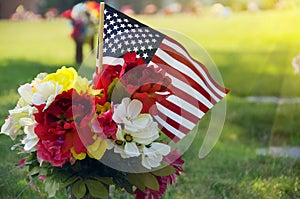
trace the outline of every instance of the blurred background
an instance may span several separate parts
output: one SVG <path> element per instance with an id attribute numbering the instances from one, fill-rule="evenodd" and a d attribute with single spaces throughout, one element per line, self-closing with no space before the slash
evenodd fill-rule
<path id="1" fill-rule="evenodd" d="M 170 187 L 164 198 L 213 198 L 285 198 L 300 198 L 300 39 L 300 0 L 145 0 L 141 1 L 127 0 L 108 0 L 104 2 L 154 28 L 169 29 L 185 35 L 207 51 L 223 78 L 225 86 L 231 90 L 227 98 L 227 115 L 221 136 L 211 153 L 203 159 L 198 159 L 199 147 L 202 143 L 211 118 L 210 112 L 200 121 L 196 128 L 199 132 L 190 148 L 184 155 L 185 169 L 176 186 Z M 14 107 L 18 99 L 17 88 L 21 85 L 30 81 L 40 72 L 53 72 L 62 66 L 74 66 L 78 69 L 80 64 L 75 62 L 75 43 L 69 35 L 72 31 L 72 25 L 68 19 L 61 17 L 62 13 L 81 1 L 77 0 L 0 0 L 0 125 L 2 125 L 9 109 Z M 32 182 L 26 175 L 26 168 L 15 167 L 19 160 L 18 153 L 9 149 L 14 143 L 6 136 L 0 134 L 0 198 L 48 198 L 43 191 L 35 186 L 41 182 Z M 88 45 L 83 45 L 83 58 L 95 57 Z M 133 198 L 124 194 L 117 194 L 112 189 L 111 198 Z M 199 52 L 197 48 L 187 49 L 197 59 Z M 65 198 L 63 191 L 57 198 Z"/>
<path id="2" fill-rule="evenodd" d="M 153 14 L 158 13 L 167 14 L 183 12 L 188 13 L 195 13 L 199 14 L 207 8 L 211 7 L 216 12 L 220 11 L 224 12 L 237 11 L 253 11 L 275 9 L 290 9 L 299 6 L 300 2 L 299 0 L 145 0 L 141 1 L 129 0 L 124 0 L 120 1 L 116 0 L 103 0 L 116 9 L 129 11 L 138 14 Z M 43 18 L 55 17 L 62 12 L 81 2 L 85 2 L 85 0 L 66 0 L 62 1 L 58 0 L 25 0 L 27 1 L 19 0 L 9 0 L 11 1 L 0 0 L 0 19 L 15 19 L 17 13 L 21 11 L 19 6 L 23 7 L 24 11 L 28 11 L 24 17 Z M 224 11 L 224 6 L 227 9 Z"/>

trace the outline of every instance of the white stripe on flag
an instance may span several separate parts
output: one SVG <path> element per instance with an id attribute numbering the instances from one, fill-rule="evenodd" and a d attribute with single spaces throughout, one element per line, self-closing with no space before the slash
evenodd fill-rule
<path id="1" fill-rule="evenodd" d="M 168 101 L 178 105 L 180 107 L 186 111 L 190 113 L 196 117 L 201 119 L 204 115 L 205 113 L 202 112 L 199 108 L 200 107 L 196 107 L 185 101 L 185 100 L 178 97 L 174 95 L 172 95 L 168 97 L 167 100 Z"/>
<path id="2" fill-rule="evenodd" d="M 102 63 L 104 64 L 111 65 L 119 65 L 123 66 L 124 64 L 124 59 L 122 58 L 117 58 L 108 56 L 104 56 L 103 59 Z M 98 60 L 97 58 L 97 62 L 98 64 Z"/>
<path id="3" fill-rule="evenodd" d="M 189 67 L 178 61 L 168 54 L 162 50 L 158 48 L 155 55 L 165 62 L 169 65 L 176 69 L 182 73 L 190 77 L 197 82 L 200 86 L 206 90 L 215 101 L 219 101 L 219 98 L 215 96 L 209 88 L 207 88 L 207 87 L 203 81 L 198 75 L 194 73 L 194 71 L 189 68 Z M 175 83 L 171 83 L 174 85 L 175 85 Z"/>
<path id="4" fill-rule="evenodd" d="M 162 119 L 158 116 L 154 116 L 154 117 L 158 123 L 159 123 L 170 132 L 173 132 L 171 133 L 181 139 L 185 136 L 185 134 L 181 132 L 172 126 L 168 124 L 165 120 Z"/>
<path id="5" fill-rule="evenodd" d="M 164 44 L 168 46 L 181 54 L 189 61 L 195 66 L 196 66 L 199 71 L 203 76 L 208 84 L 221 96 L 224 97 L 226 94 L 222 91 L 221 91 L 211 82 L 206 73 L 202 68 L 202 67 L 198 65 L 198 63 L 193 60 L 184 49 L 183 49 L 179 46 L 172 42 L 166 39 L 165 39 L 161 42 Z M 219 99 L 215 100 L 218 101 L 219 101 Z M 215 97 L 214 95 L 211 96 Z"/>
<path id="6" fill-rule="evenodd" d="M 175 77 L 167 73 L 166 72 L 166 76 L 170 77 L 172 81 L 172 85 L 177 88 L 181 90 L 186 93 L 192 97 L 196 99 L 210 109 L 213 107 L 213 104 L 205 97 L 199 92 L 189 85 L 184 82 L 183 82 Z"/>
<path id="7" fill-rule="evenodd" d="M 166 76 L 170 77 L 172 80 L 172 85 L 177 88 L 181 90 L 189 95 L 194 94 L 196 94 L 192 96 L 202 103 L 208 108 L 211 109 L 213 106 L 213 104 L 204 96 L 195 89 L 192 87 L 188 85 L 184 82 L 183 82 L 175 77 L 167 73 L 166 72 Z M 157 64 L 151 61 L 150 63 L 149 61 L 149 66 L 159 67 Z M 199 107 L 197 107 L 197 110 L 199 110 Z M 186 111 L 189 111 L 189 113 L 191 109 L 190 109 Z M 201 111 L 202 114 L 204 115 L 205 114 Z M 195 112 L 194 110 L 194 113 L 197 113 L 197 111 Z M 184 89 L 181 88 L 185 87 L 184 88 Z M 201 115 L 200 119 L 202 117 Z M 191 113 L 193 114 L 192 111 Z M 190 88 L 190 92 L 189 90 Z M 176 104 L 175 102 L 174 104 Z"/>
<path id="8" fill-rule="evenodd" d="M 173 120 L 179 124 L 191 130 L 196 125 L 183 117 L 179 115 L 178 115 L 169 109 L 158 103 L 156 103 L 158 110 L 165 115 L 166 115 Z"/>

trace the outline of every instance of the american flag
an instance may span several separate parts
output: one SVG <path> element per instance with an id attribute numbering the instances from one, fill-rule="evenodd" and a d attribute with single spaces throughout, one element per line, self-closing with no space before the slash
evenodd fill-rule
<path id="1" fill-rule="evenodd" d="M 138 56 L 143 58 L 147 65 L 151 65 L 163 69 L 168 77 L 172 80 L 172 95 L 162 102 L 156 103 L 158 114 L 153 116 L 159 125 L 161 131 L 175 141 L 182 139 L 185 135 L 191 131 L 208 110 L 209 110 L 230 91 L 221 87 L 213 80 L 205 66 L 201 63 L 193 59 L 181 44 L 169 37 L 116 10 L 105 4 L 104 16 L 103 55 L 103 64 L 115 65 L 123 63 L 121 58 L 126 52 L 135 52 Z"/>

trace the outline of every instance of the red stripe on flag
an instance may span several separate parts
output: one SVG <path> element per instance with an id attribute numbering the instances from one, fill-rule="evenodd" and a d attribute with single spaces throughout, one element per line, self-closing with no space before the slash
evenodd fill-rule
<path id="1" fill-rule="evenodd" d="M 195 98 L 196 97 L 189 95 L 193 93 L 188 93 L 182 90 L 175 87 L 172 87 L 171 91 L 178 97 L 182 99 L 192 105 L 196 108 L 200 110 L 204 113 L 205 113 L 210 110 L 209 107 L 208 107 L 200 101 Z"/>
<path id="2" fill-rule="evenodd" d="M 180 80 L 193 88 L 203 95 L 205 98 L 213 104 L 215 104 L 217 103 L 205 89 L 192 79 L 188 76 L 182 73 L 165 62 L 155 55 L 154 55 L 151 61 L 160 67 L 164 70 L 169 74 Z M 181 96 L 179 97 L 183 99 L 187 98 L 187 95 L 188 93 L 185 94 L 185 96 Z M 198 100 L 196 99 L 191 96 L 194 100 Z M 172 90 L 173 90 L 173 88 L 169 89 Z M 177 96 L 176 92 L 175 95 Z"/>
<path id="3" fill-rule="evenodd" d="M 158 124 L 158 128 L 167 136 L 176 143 L 176 142 L 181 141 L 179 140 L 181 139 L 176 136 L 162 125 L 159 123 Z"/>
<path id="4" fill-rule="evenodd" d="M 175 49 L 172 48 L 162 43 L 159 48 L 162 50 L 174 59 L 183 64 L 193 71 L 204 83 L 207 87 L 218 99 L 222 99 L 222 97 L 208 84 L 207 80 L 194 65 Z"/>
<path id="5" fill-rule="evenodd" d="M 204 65 L 191 57 L 190 55 L 185 49 L 182 45 L 173 39 L 169 37 L 167 37 L 164 39 L 172 43 L 173 43 L 179 47 L 185 52 L 190 59 L 199 65 L 205 73 L 210 82 L 217 88 L 222 92 L 226 94 L 229 92 L 229 89 L 224 88 L 217 83 L 215 81 L 211 76 L 209 72 L 205 66 L 206 65 Z M 198 71 L 199 78 L 200 77 L 202 77 L 206 79 L 205 82 L 209 81 L 200 73 L 200 71 L 193 65 L 195 64 L 191 63 L 192 65 L 191 70 L 193 67 L 193 71 Z M 169 47 L 167 48 L 173 49 L 173 52 L 179 53 L 176 49 Z M 186 57 L 186 56 L 181 54 L 182 57 Z M 221 100 L 224 97 L 220 97 Z M 161 45 L 165 45 L 164 46 L 166 45 L 162 43 Z"/>

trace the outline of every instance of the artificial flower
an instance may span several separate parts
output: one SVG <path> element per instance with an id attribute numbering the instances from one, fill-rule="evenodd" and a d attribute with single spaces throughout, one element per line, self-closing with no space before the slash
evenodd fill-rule
<path id="1" fill-rule="evenodd" d="M 24 107 L 20 107 L 17 105 L 14 109 L 9 111 L 9 115 L 10 114 L 6 119 L 5 122 L 1 128 L 1 134 L 5 134 L 11 137 L 12 141 L 13 140 L 19 135 L 25 134 L 24 133 L 22 130 L 22 125 L 20 124 L 20 120 L 23 118 L 30 118 L 33 113 L 35 110 L 35 108 L 28 105 L 27 105 Z"/>
<path id="2" fill-rule="evenodd" d="M 91 130 L 88 125 L 88 121 L 92 120 L 94 112 L 93 96 L 81 96 L 74 90 L 72 89 L 68 91 L 65 91 L 61 94 L 57 95 L 55 99 L 45 111 L 43 106 L 38 106 L 38 113 L 35 114 L 35 119 L 37 123 L 35 131 L 40 140 L 38 144 L 38 154 L 39 158 L 49 162 L 54 165 L 55 164 L 62 165 L 71 158 L 71 153 L 67 153 L 74 147 L 74 152 L 75 156 L 87 152 L 85 145 L 93 143 L 92 134 Z M 48 150 L 47 156 L 40 152 L 41 150 L 44 152 Z M 62 157 L 59 163 L 58 157 Z M 48 148 L 53 145 L 54 147 Z"/>
<path id="3" fill-rule="evenodd" d="M 77 77 L 76 79 L 75 79 L 73 88 L 79 93 L 85 93 L 93 95 L 98 95 L 100 94 L 100 90 L 94 90 L 92 85 L 90 85 L 90 84 L 88 80 L 88 79 L 78 76 Z"/>
<path id="4" fill-rule="evenodd" d="M 110 139 L 116 140 L 117 125 L 113 120 L 112 118 L 113 114 L 111 110 L 107 110 L 107 111 L 97 117 L 96 120 L 93 121 L 92 126 L 93 129 L 95 133 L 96 133 Z"/>
<path id="5" fill-rule="evenodd" d="M 184 163 L 182 157 L 183 156 L 178 153 L 178 149 L 175 149 L 166 156 L 164 157 L 164 161 L 169 164 L 169 165 L 175 169 L 175 173 L 172 174 L 168 176 L 156 176 L 156 178 L 159 184 L 159 190 L 154 190 L 147 188 L 145 193 L 139 189 L 137 188 L 135 191 L 136 196 L 135 199 L 152 199 L 161 198 L 166 191 L 167 187 L 167 185 L 176 183 L 176 176 L 179 176 L 183 170 L 182 166 Z"/>
<path id="6" fill-rule="evenodd" d="M 52 166 L 62 167 L 67 161 L 69 161 L 72 155 L 70 150 L 62 150 L 63 145 L 64 141 L 63 137 L 59 137 L 58 139 L 54 141 L 46 140 L 40 140 L 37 144 L 37 157 L 40 164 L 45 161 L 46 162 L 50 162 Z"/>
<path id="7" fill-rule="evenodd" d="M 158 167 L 159 166 L 160 166 L 162 159 L 163 161 L 163 156 L 165 156 L 169 154 L 171 150 L 170 146 L 162 143 L 157 142 L 153 142 L 153 143 L 143 148 L 142 159 L 142 164 L 145 168 L 149 169 Z"/>
<path id="8" fill-rule="evenodd" d="M 146 64 L 144 60 L 140 57 L 141 58 L 137 58 L 137 54 L 134 52 L 127 52 L 129 53 L 125 53 L 123 57 L 124 59 L 124 64 L 120 73 L 120 77 L 122 76 L 132 69 L 143 66 L 146 66 Z M 137 78 L 135 77 L 135 79 L 139 79 Z"/>
<path id="9" fill-rule="evenodd" d="M 126 53 L 124 56 L 124 60 L 125 62 L 120 73 L 120 80 L 125 87 L 127 92 L 128 92 L 132 99 L 137 99 L 141 101 L 143 106 L 141 113 L 148 113 L 157 114 L 157 109 L 155 103 L 166 99 L 171 93 L 170 85 L 171 79 L 165 75 L 165 71 L 161 69 L 146 65 L 142 58 L 136 58 L 136 53 Z"/>
<path id="10" fill-rule="evenodd" d="M 139 100 L 132 100 L 129 98 L 124 98 L 120 104 L 116 106 L 114 112 L 113 119 L 116 123 L 125 125 L 124 129 L 125 129 L 132 132 L 138 132 L 142 130 L 146 130 L 149 128 L 147 127 L 152 126 L 153 126 L 153 120 L 150 114 L 140 114 L 142 109 L 143 105 Z M 155 134 L 158 132 L 156 131 L 152 132 L 148 133 L 151 134 Z M 147 143 L 154 141 L 152 140 Z M 151 131 L 154 129 L 149 129 Z M 148 131 L 145 133 L 147 134 L 148 132 Z"/>
<path id="11" fill-rule="evenodd" d="M 98 89 L 103 89 L 106 91 L 107 91 L 110 85 L 114 80 L 115 79 L 120 77 L 120 73 L 122 69 L 122 66 L 120 65 L 113 66 L 109 65 L 105 65 L 107 66 L 104 66 L 103 70 L 100 74 L 96 74 L 95 78 L 94 79 L 95 88 Z"/>
<path id="12" fill-rule="evenodd" d="M 33 118 L 22 118 L 20 119 L 20 123 L 23 127 L 24 125 L 24 132 L 26 136 L 23 138 L 22 143 L 23 145 L 24 143 L 24 150 L 27 151 L 34 151 L 36 150 L 35 147 L 39 140 L 39 139 L 35 133 L 34 130 L 36 122 L 35 121 Z"/>
<path id="13" fill-rule="evenodd" d="M 75 69 L 74 68 L 70 68 L 62 67 L 55 72 L 57 73 L 52 73 L 46 76 L 42 81 L 42 82 L 46 82 L 51 81 L 54 83 L 57 83 L 62 86 L 62 91 L 64 91 L 68 90 L 72 88 L 78 75 Z"/>
<path id="14" fill-rule="evenodd" d="M 46 103 L 46 104 L 45 108 L 49 106 L 49 105 L 54 99 L 62 90 L 62 86 L 57 83 L 58 82 L 50 81 L 44 81 L 44 80 L 47 76 L 46 74 L 42 73 L 41 73 L 33 80 L 31 84 L 26 84 L 22 85 L 18 88 L 18 92 L 21 97 L 19 101 L 23 102 L 24 105 L 40 105 Z"/>
<path id="15" fill-rule="evenodd" d="M 116 135 L 117 139 L 116 144 L 117 144 L 117 148 L 115 150 L 116 153 L 120 153 L 121 154 L 125 153 L 126 155 L 121 156 L 124 158 L 125 156 L 130 157 L 138 157 L 140 154 L 140 152 L 136 142 L 134 140 L 133 136 L 130 135 L 130 132 L 123 130 L 120 128 L 119 128 Z M 120 148 L 122 147 L 118 147 L 122 145 L 124 147 Z"/>
<path id="16" fill-rule="evenodd" d="M 22 129 L 20 128 L 23 127 L 19 124 L 19 120 L 15 118 L 12 116 L 8 116 L 5 120 L 5 121 L 1 128 L 1 134 L 4 134 L 10 136 L 11 139 L 14 140 L 15 140 L 18 135 L 22 135 L 23 133 Z"/>
<path id="17" fill-rule="evenodd" d="M 107 148 L 107 141 L 98 136 L 94 136 L 95 142 L 92 144 L 88 146 L 87 147 L 87 152 L 90 157 L 95 159 L 100 160 L 104 154 Z"/>
<path id="18" fill-rule="evenodd" d="M 142 107 L 142 103 L 137 100 L 131 100 L 128 98 L 124 98 L 121 104 L 117 105 L 114 110 L 113 120 L 118 124 L 118 130 L 116 136 L 117 140 L 115 144 L 120 145 L 115 148 L 115 152 L 123 154 L 124 153 L 130 157 L 138 157 L 141 153 L 138 145 L 148 145 L 150 144 L 159 137 L 158 128 L 157 123 L 153 121 L 153 120 L 150 114 L 140 114 Z M 124 148 L 121 147 L 123 144 Z"/>
<path id="19" fill-rule="evenodd" d="M 28 104 L 32 104 L 33 90 L 32 85 L 28 83 L 27 83 L 23 85 L 22 85 L 18 88 L 18 92 L 22 99 Z"/>
<path id="20" fill-rule="evenodd" d="M 30 83 L 22 85 L 18 90 L 20 97 L 16 107 L 9 111 L 9 115 L 1 129 L 1 133 L 8 134 L 13 140 L 20 136 L 20 142 L 14 145 L 12 149 L 19 148 L 24 153 L 30 154 L 27 158 L 20 161 L 19 165 L 34 165 L 34 175 L 41 176 L 47 185 L 45 189 L 51 197 L 59 188 L 60 183 L 54 180 L 53 175 L 60 175 L 62 171 L 71 178 L 66 180 L 68 188 L 72 189 L 80 181 L 71 182 L 70 179 L 77 179 L 78 175 L 82 177 L 90 173 L 96 177 L 92 180 L 105 185 L 108 179 L 118 180 L 119 176 L 132 174 L 130 172 L 114 170 L 102 163 L 102 160 L 123 158 L 126 164 L 132 161 L 149 170 L 159 167 L 164 160 L 173 166 L 167 158 L 171 150 L 169 146 L 157 141 L 160 136 L 158 126 L 151 114 L 155 113 L 156 104 L 170 94 L 168 91 L 169 79 L 165 77 L 163 72 L 152 67 L 147 67 L 145 63 L 141 58 L 137 58 L 135 53 L 124 54 L 124 60 L 113 66 L 105 65 L 102 73 L 95 76 L 94 86 L 86 78 L 78 76 L 77 72 L 72 68 L 63 67 L 52 74 L 41 73 Z M 138 188 L 135 192 L 137 198 L 159 198 L 166 190 L 167 185 L 176 182 L 176 176 L 181 172 L 180 165 L 175 165 L 176 174 L 168 176 L 157 176 L 152 173 L 159 185 L 159 190 L 155 191 L 146 186 L 146 193 L 141 192 Z M 45 176 L 45 168 L 43 162 L 50 163 Z M 87 193 L 92 194 L 89 183 L 86 184 Z M 130 180 L 124 179 L 132 189 L 135 184 L 131 184 Z M 105 154 L 107 150 L 111 150 L 112 156 Z M 113 96 L 113 92 L 117 93 L 117 97 Z M 140 79 L 133 76 L 140 75 Z M 105 180 L 101 181 L 104 175 Z"/>

